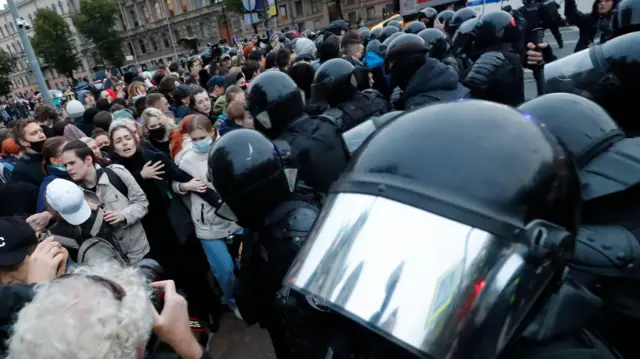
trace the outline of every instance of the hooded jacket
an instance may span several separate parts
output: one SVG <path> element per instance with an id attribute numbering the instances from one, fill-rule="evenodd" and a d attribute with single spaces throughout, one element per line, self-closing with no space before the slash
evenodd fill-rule
<path id="1" fill-rule="evenodd" d="M 299 38 L 295 43 L 294 50 L 296 57 L 293 63 L 300 61 L 305 61 L 309 62 L 314 61 L 317 50 L 315 44 L 310 39 L 304 38 Z"/>
<path id="2" fill-rule="evenodd" d="M 412 77 L 403 93 L 394 105 L 399 110 L 409 110 L 427 104 L 452 101 L 457 99 L 469 97 L 469 90 L 460 84 L 457 72 L 452 68 L 433 58 L 426 58 L 425 63 Z"/>

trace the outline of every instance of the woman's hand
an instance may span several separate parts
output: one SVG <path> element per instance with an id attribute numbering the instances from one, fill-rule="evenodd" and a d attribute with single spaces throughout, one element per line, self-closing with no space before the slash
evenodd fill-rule
<path id="1" fill-rule="evenodd" d="M 140 172 L 141 177 L 147 179 L 155 179 L 161 180 L 163 179 L 159 176 L 165 173 L 165 172 L 161 170 L 165 167 L 161 160 L 153 163 L 149 160 L 144 166 Z"/>
<path id="2" fill-rule="evenodd" d="M 124 219 L 124 215 L 123 215 L 119 212 L 115 211 L 105 210 L 104 213 L 104 220 L 108 223 L 112 225 L 116 224 L 123 221 Z"/>
<path id="3" fill-rule="evenodd" d="M 182 190 L 186 192 L 187 191 L 202 193 L 206 191 L 207 187 L 207 186 L 206 182 L 198 178 L 194 178 L 189 181 L 190 182 L 180 184 Z"/>

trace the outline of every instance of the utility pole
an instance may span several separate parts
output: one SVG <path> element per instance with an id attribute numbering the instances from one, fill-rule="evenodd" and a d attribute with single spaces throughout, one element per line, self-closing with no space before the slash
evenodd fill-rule
<path id="1" fill-rule="evenodd" d="M 176 47 L 176 41 L 175 41 L 170 22 L 169 13 L 169 9 L 166 0 L 161 0 L 163 1 L 159 1 L 163 4 L 162 8 L 165 16 L 166 23 L 167 21 L 167 26 L 175 58 L 176 58 L 175 61 L 178 61 L 179 59 Z"/>
<path id="2" fill-rule="evenodd" d="M 55 106 L 41 70 L 37 57 L 36 57 L 27 34 L 27 30 L 30 28 L 31 24 L 29 24 L 19 16 L 18 11 L 13 0 L 7 0 L 7 4 L 11 12 L 12 18 L 15 24 L 17 25 L 19 34 L 24 51 L 27 57 L 28 64 L 35 77 L 44 103 L 53 107 Z"/>

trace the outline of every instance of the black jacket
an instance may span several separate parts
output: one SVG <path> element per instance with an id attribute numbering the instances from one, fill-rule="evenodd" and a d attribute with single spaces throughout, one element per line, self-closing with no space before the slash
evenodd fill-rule
<path id="1" fill-rule="evenodd" d="M 579 38 L 575 48 L 574 52 L 580 51 L 588 47 L 594 42 L 594 38 L 599 31 L 600 31 L 606 40 L 611 34 L 611 23 L 612 15 L 608 14 L 602 16 L 598 14 L 598 0 L 595 0 L 592 7 L 592 13 L 584 14 L 577 9 L 576 0 L 566 0 L 564 14 L 569 24 L 579 27 Z M 614 0 L 613 9 L 617 7 L 618 0 Z"/>
<path id="2" fill-rule="evenodd" d="M 12 182 L 26 182 L 39 187 L 45 176 L 43 167 L 41 154 L 37 153 L 25 153 L 16 163 L 12 175 Z"/>
<path id="3" fill-rule="evenodd" d="M 426 58 L 425 64 L 413 75 L 401 97 L 394 104 L 397 110 L 408 110 L 428 104 L 440 102 L 446 102 L 469 97 L 469 90 L 459 83 L 459 76 L 455 69 L 433 58 Z"/>
<path id="4" fill-rule="evenodd" d="M 29 215 L 36 213 L 36 205 L 39 193 L 39 187 L 27 182 L 13 182 L 4 184 L 0 183 L 0 216 Z"/>
<path id="5" fill-rule="evenodd" d="M 0 285 L 0 296 L 1 300 L 0 311 L 0 356 L 4 357 L 4 353 L 6 350 L 6 341 L 9 335 L 9 331 L 13 323 L 18 312 L 28 303 L 33 299 L 34 293 L 34 288 L 35 284 L 12 284 L 10 285 Z"/>
<path id="6" fill-rule="evenodd" d="M 351 98 L 333 107 L 326 108 L 321 116 L 327 116 L 329 120 L 335 122 L 341 133 L 345 132 L 363 122 L 373 116 L 378 116 L 388 112 L 392 109 L 390 104 L 379 91 L 372 89 L 365 89 L 367 90 L 355 92 Z"/>
<path id="7" fill-rule="evenodd" d="M 524 76 L 520 56 L 512 48 L 510 44 L 500 44 L 493 48 L 485 50 L 475 62 L 469 72 L 465 77 L 462 83 L 469 89 L 473 98 L 491 101 L 511 106 L 516 106 L 525 101 L 524 90 Z"/>
<path id="8" fill-rule="evenodd" d="M 333 182 L 337 179 L 347 166 L 348 159 L 348 152 L 338 128 L 328 120 L 304 116 L 292 123 L 277 139 L 287 142 L 292 147 L 292 155 L 297 161 L 299 168 L 298 177 L 307 186 L 312 187 L 316 192 L 326 193 Z"/>

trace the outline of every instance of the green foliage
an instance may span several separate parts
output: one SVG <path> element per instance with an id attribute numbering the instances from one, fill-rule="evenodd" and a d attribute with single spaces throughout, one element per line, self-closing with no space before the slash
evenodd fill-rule
<path id="1" fill-rule="evenodd" d="M 115 28 L 117 18 L 120 11 L 116 0 L 80 0 L 80 11 L 72 16 L 72 20 L 74 25 L 82 35 L 93 42 L 101 56 L 112 65 L 116 67 L 120 67 L 124 65 L 125 60 L 117 30 Z"/>
<path id="2" fill-rule="evenodd" d="M 11 90 L 11 82 L 9 76 L 14 70 L 15 62 L 14 58 L 2 50 L 0 50 L 0 95 L 5 96 L 9 94 Z"/>
<path id="3" fill-rule="evenodd" d="M 74 39 L 68 24 L 60 15 L 48 9 L 37 9 L 35 20 L 33 25 L 35 34 L 32 40 L 32 45 L 36 54 L 48 64 L 54 67 L 59 73 L 73 79 L 73 71 L 80 67 L 80 63 L 77 56 Z"/>

